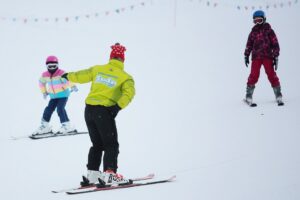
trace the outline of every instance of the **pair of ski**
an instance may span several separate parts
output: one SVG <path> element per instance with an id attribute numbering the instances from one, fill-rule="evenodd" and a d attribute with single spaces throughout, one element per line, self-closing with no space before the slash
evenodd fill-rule
<path id="1" fill-rule="evenodd" d="M 150 185 L 164 183 L 170 182 L 174 180 L 175 180 L 176 176 L 172 176 L 168 178 L 165 179 L 153 180 L 155 175 L 153 174 L 149 174 L 149 175 L 142 177 L 130 179 L 129 183 L 117 185 L 102 185 L 94 184 L 82 187 L 72 188 L 71 189 L 55 190 L 51 191 L 54 193 L 65 193 L 70 195 L 86 193 L 101 191 L 112 190 L 117 189 L 128 188 L 133 187 Z M 84 181 L 87 178 L 83 177 Z"/>
<path id="2" fill-rule="evenodd" d="M 89 132 L 79 132 L 76 130 L 74 131 L 66 133 L 55 132 L 51 132 L 53 131 L 46 133 L 40 134 L 36 134 L 21 136 L 18 137 L 12 136 L 11 137 L 12 140 L 17 140 L 27 138 L 33 139 L 33 140 L 49 138 L 55 137 L 68 136 L 84 134 L 86 134 Z"/>
<path id="3" fill-rule="evenodd" d="M 249 101 L 246 99 L 242 100 L 248 105 L 251 107 L 256 107 L 257 105 L 257 104 L 251 101 Z M 276 101 L 278 106 L 283 106 L 284 104 L 285 103 L 281 100 L 278 100 Z"/>

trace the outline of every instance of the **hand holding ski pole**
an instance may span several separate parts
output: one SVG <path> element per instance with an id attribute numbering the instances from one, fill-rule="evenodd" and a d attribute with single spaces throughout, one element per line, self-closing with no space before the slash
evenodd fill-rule
<path id="1" fill-rule="evenodd" d="M 46 101 L 48 95 L 47 91 L 46 93 L 43 93 L 43 97 Z"/>
<path id="2" fill-rule="evenodd" d="M 249 61 L 249 56 L 245 56 L 244 58 L 246 67 L 248 67 Z"/>
<path id="3" fill-rule="evenodd" d="M 278 68 L 278 57 L 275 57 L 273 60 L 273 65 L 276 72 Z"/>
<path id="4" fill-rule="evenodd" d="M 78 92 L 78 89 L 76 85 L 75 85 L 71 87 L 71 92 Z"/>

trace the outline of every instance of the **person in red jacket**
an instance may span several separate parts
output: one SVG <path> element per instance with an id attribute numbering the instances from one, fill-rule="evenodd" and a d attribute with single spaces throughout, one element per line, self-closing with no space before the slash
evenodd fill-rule
<path id="1" fill-rule="evenodd" d="M 254 26 L 251 31 L 249 35 L 246 47 L 244 54 L 245 63 L 248 68 L 250 54 L 252 53 L 252 57 L 251 70 L 250 74 L 248 78 L 246 93 L 246 101 L 251 104 L 252 102 L 252 98 L 255 86 L 259 78 L 261 65 L 263 65 L 266 73 L 273 89 L 275 94 L 276 100 L 279 104 L 283 105 L 282 98 L 281 88 L 279 79 L 276 73 L 278 66 L 278 60 L 280 49 L 278 41 L 275 33 L 270 24 L 266 22 L 266 18 L 265 14 L 262 10 L 254 11 L 253 18 Z"/>

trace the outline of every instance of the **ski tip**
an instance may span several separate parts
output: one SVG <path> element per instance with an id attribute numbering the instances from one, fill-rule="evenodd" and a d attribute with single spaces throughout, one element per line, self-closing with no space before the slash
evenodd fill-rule
<path id="1" fill-rule="evenodd" d="M 175 180 L 176 179 L 176 175 L 174 175 L 167 180 L 170 181 L 170 182 Z"/>
<path id="2" fill-rule="evenodd" d="M 153 178 L 155 175 L 156 174 L 152 173 L 148 175 L 149 178 Z"/>
<path id="3" fill-rule="evenodd" d="M 256 103 L 252 103 L 248 101 L 245 99 L 242 100 L 249 106 L 252 107 L 257 107 L 257 104 Z"/>
<path id="4" fill-rule="evenodd" d="M 245 99 L 242 100 L 249 106 L 252 107 L 256 107 L 258 105 L 255 103 L 250 102 Z"/>
<path id="5" fill-rule="evenodd" d="M 10 136 L 9 139 L 12 140 L 17 140 L 29 138 L 29 136 L 19 136 L 21 137 L 15 136 Z"/>
<path id="6" fill-rule="evenodd" d="M 17 140 L 17 138 L 13 136 L 9 136 L 11 137 L 8 139 L 13 140 Z"/>
<path id="7" fill-rule="evenodd" d="M 29 138 L 33 140 L 41 139 L 43 138 L 39 138 L 34 136 L 28 136 Z"/>

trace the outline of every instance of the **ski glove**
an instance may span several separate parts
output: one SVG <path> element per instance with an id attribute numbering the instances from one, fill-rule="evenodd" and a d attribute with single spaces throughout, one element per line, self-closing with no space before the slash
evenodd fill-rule
<path id="1" fill-rule="evenodd" d="M 64 73 L 61 77 L 67 80 L 68 80 L 67 75 L 68 77 L 68 73 Z"/>
<path id="2" fill-rule="evenodd" d="M 273 65 L 276 72 L 278 68 L 278 57 L 274 57 L 276 58 L 273 58 Z"/>
<path id="3" fill-rule="evenodd" d="M 115 118 L 116 117 L 118 113 L 121 109 L 118 105 L 117 103 L 116 105 L 108 107 L 110 111 L 113 118 Z"/>
<path id="4" fill-rule="evenodd" d="M 246 67 L 248 67 L 249 61 L 249 56 L 245 56 L 244 58 Z"/>
<path id="5" fill-rule="evenodd" d="M 78 89 L 76 85 L 75 85 L 71 87 L 71 92 L 78 92 Z"/>
<path id="6" fill-rule="evenodd" d="M 48 94 L 48 93 L 43 93 L 43 97 L 46 101 Z"/>

